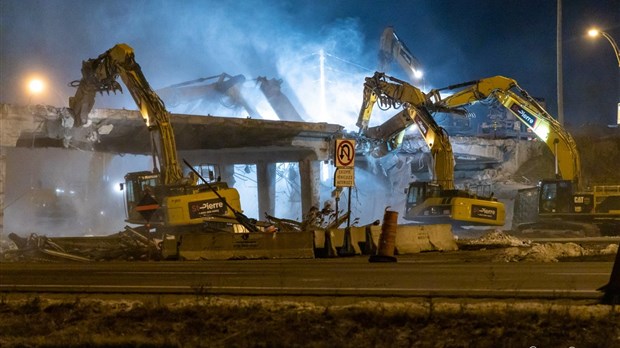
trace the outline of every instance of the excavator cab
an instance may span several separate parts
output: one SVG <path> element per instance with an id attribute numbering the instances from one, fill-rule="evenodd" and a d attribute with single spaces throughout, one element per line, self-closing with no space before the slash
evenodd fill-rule
<path id="1" fill-rule="evenodd" d="M 416 206 L 421 203 L 429 197 L 437 197 L 441 196 L 442 189 L 440 185 L 427 182 L 411 182 L 407 191 L 407 208 Z"/>
<path id="2" fill-rule="evenodd" d="M 137 224 L 143 224 L 146 222 L 144 216 L 138 211 L 137 207 L 143 204 L 145 196 L 149 194 L 152 198 L 156 200 L 160 193 L 155 190 L 160 187 L 160 177 L 158 174 L 147 171 L 141 171 L 139 172 L 128 173 L 125 177 L 125 183 L 124 185 L 127 222 Z"/>
<path id="3" fill-rule="evenodd" d="M 539 214 L 564 213 L 572 213 L 574 210 L 572 202 L 573 198 L 573 189 L 571 181 L 567 180 L 542 180 L 539 184 Z"/>
<path id="4" fill-rule="evenodd" d="M 414 220 L 415 215 L 419 215 L 413 211 L 418 211 L 422 206 L 426 204 L 428 199 L 434 197 L 441 197 L 444 190 L 440 185 L 427 182 L 411 182 L 407 190 L 405 219 Z M 437 206 L 431 206 L 423 215 L 432 215 L 449 214 L 449 206 L 447 212 L 445 209 L 441 209 Z"/>

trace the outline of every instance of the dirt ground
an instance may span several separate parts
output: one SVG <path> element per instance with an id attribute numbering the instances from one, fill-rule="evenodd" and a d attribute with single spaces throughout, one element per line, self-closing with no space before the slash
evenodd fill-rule
<path id="1" fill-rule="evenodd" d="M 201 297 L 165 304 L 154 301 L 107 301 L 90 299 L 56 300 L 37 297 L 18 300 L 2 299 L 0 303 L 0 346 L 5 347 L 533 347 L 618 347 L 620 343 L 620 311 L 617 307 L 587 304 L 578 305 L 555 302 L 508 302 L 444 301 L 437 299 L 391 302 L 360 301 L 350 305 L 335 305 L 260 299 L 205 298 Z"/>

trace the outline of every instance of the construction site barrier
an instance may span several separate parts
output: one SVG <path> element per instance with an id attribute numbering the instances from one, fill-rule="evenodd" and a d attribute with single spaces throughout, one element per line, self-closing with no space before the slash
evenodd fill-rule
<path id="1" fill-rule="evenodd" d="M 402 255 L 430 251 L 446 251 L 459 250 L 453 235 L 451 225 L 447 224 L 437 224 L 433 225 L 397 225 L 396 239 L 395 243 L 396 253 Z M 351 227 L 350 232 L 351 244 L 357 255 L 370 255 L 376 253 L 376 249 L 379 244 L 379 237 L 381 233 L 381 225 L 370 225 L 361 227 Z M 330 247 L 332 255 L 337 254 L 337 250 L 343 247 L 344 239 L 344 229 L 335 229 L 330 231 Z M 317 257 L 321 257 L 325 252 L 325 231 L 321 230 L 314 232 L 314 241 L 317 252 Z"/>
<path id="2" fill-rule="evenodd" d="M 314 231 L 314 242 L 318 254 L 322 255 L 326 254 L 327 257 L 333 256 L 338 254 L 338 250 L 342 249 L 345 243 L 345 229 L 333 229 L 326 231 L 320 230 Z M 360 245 L 363 245 L 366 241 L 365 227 L 350 227 L 350 240 L 349 242 L 355 254 L 363 254 Z"/>
<path id="3" fill-rule="evenodd" d="M 398 254 L 406 254 L 417 253 L 425 251 L 442 251 L 459 250 L 452 232 L 451 225 L 447 224 L 437 224 L 435 225 L 406 225 L 398 226 L 396 239 L 396 243 Z"/>
<path id="4" fill-rule="evenodd" d="M 267 259 L 286 258 L 290 259 L 305 258 L 314 258 L 313 233 L 307 232 L 248 233 L 222 233 L 188 233 L 181 236 L 178 245 L 179 258 L 183 260 L 214 260 L 237 259 Z"/>

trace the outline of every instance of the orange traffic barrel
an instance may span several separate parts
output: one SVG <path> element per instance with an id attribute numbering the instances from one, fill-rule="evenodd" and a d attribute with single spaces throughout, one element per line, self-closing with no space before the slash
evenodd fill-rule
<path id="1" fill-rule="evenodd" d="M 376 254 L 370 256 L 369 261 L 372 262 L 396 262 L 397 260 L 395 256 L 395 248 L 397 228 L 398 212 L 388 210 L 389 206 L 385 211 L 378 245 Z"/>

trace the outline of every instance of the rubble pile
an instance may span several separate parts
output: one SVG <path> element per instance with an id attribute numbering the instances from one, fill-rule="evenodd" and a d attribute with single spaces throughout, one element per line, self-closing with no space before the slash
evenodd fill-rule
<path id="1" fill-rule="evenodd" d="M 124 231 L 109 236 L 99 237 L 50 237 L 38 235 L 34 233 L 27 237 L 21 237 L 13 233 L 8 236 L 15 246 L 4 248 L 0 254 L 0 260 L 15 262 L 19 261 L 40 262 L 69 261 L 83 262 L 121 260 L 136 260 L 159 259 L 161 254 L 160 245 L 160 240 L 151 237 L 149 233 L 131 228 L 126 226 Z"/>
<path id="2" fill-rule="evenodd" d="M 337 228 L 345 222 L 346 222 L 350 215 L 350 213 L 341 211 L 337 214 L 335 210 L 333 210 L 329 204 L 326 204 L 324 208 L 320 209 L 316 207 L 312 207 L 304 217 L 301 222 L 294 220 L 277 218 L 268 214 L 264 214 L 268 223 L 276 228 L 277 231 L 286 232 L 297 232 L 319 230 L 328 230 Z M 353 222 L 354 224 L 358 222 L 358 217 Z"/>

